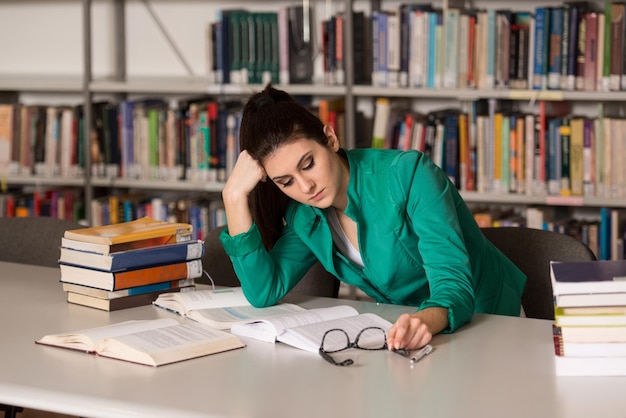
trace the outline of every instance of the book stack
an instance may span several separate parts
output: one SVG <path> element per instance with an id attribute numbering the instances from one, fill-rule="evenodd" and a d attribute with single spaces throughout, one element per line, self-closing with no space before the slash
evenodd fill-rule
<path id="1" fill-rule="evenodd" d="M 551 262 L 551 276 L 555 307 L 555 321 L 553 328 L 556 376 L 626 376 L 626 260 L 566 262 Z"/>
<path id="2" fill-rule="evenodd" d="M 192 224 L 160 221 L 147 217 L 122 223 L 66 231 L 62 239 L 59 263 L 63 288 L 67 293 L 67 301 L 71 303 L 111 311 L 150 304 L 162 293 L 186 291 L 195 289 L 195 279 L 201 276 L 203 272 L 201 257 L 204 253 L 204 242 L 200 240 L 192 240 Z"/>

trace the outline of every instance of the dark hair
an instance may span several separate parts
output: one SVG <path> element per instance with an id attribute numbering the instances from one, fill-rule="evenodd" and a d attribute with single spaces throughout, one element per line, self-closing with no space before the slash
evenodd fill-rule
<path id="1" fill-rule="evenodd" d="M 298 139 L 307 138 L 326 146 L 328 142 L 323 125 L 319 118 L 284 91 L 276 89 L 269 84 L 262 91 L 251 96 L 243 109 L 240 131 L 240 147 L 262 164 L 265 158 L 271 155 L 284 145 Z M 291 199 L 276 186 L 270 179 L 264 182 L 259 182 L 248 198 L 253 218 L 260 231 L 264 246 L 270 250 L 282 233 L 285 212 Z"/>

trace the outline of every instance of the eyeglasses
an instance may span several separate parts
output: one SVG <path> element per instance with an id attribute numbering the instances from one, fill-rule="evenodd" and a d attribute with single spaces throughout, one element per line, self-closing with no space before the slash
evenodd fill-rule
<path id="1" fill-rule="evenodd" d="M 323 336 L 320 347 L 318 351 L 321 357 L 330 363 L 336 366 L 348 366 L 353 364 L 353 359 L 348 359 L 337 362 L 330 354 L 353 348 L 372 351 L 379 350 L 383 350 L 388 348 L 386 341 L 386 333 L 381 327 L 366 327 L 357 334 L 354 342 L 350 342 L 350 338 L 348 334 L 345 330 L 338 328 L 334 328 L 326 331 Z M 405 357 L 409 358 L 410 352 L 406 350 L 392 350 L 396 353 Z"/>

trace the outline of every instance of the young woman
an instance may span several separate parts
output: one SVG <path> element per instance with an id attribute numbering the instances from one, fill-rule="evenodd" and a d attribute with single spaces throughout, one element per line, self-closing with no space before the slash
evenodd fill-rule
<path id="1" fill-rule="evenodd" d="M 443 171 L 421 152 L 371 149 L 342 150 L 335 132 L 285 92 L 269 86 L 252 96 L 244 107 L 240 130 L 241 153 L 222 193 L 228 225 L 220 237 L 225 249 L 231 258 L 245 294 L 252 304 L 259 307 L 275 304 L 295 286 L 316 260 L 343 282 L 356 286 L 378 302 L 414 306 L 417 310 L 401 315 L 389 331 L 387 341 L 390 348 L 414 349 L 426 345 L 436 333 L 454 331 L 471 319 L 474 312 L 520 316 L 520 299 L 527 278 L 483 236 L 470 211 Z"/>

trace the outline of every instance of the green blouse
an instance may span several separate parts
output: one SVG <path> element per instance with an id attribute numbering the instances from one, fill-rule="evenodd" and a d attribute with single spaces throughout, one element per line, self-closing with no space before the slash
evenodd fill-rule
<path id="1" fill-rule="evenodd" d="M 285 216 L 285 230 L 270 252 L 264 249 L 256 224 L 246 233 L 231 237 L 226 228 L 220 237 L 226 251 L 230 256 L 246 297 L 255 307 L 274 305 L 293 288 L 316 260 L 343 282 L 357 287 L 378 302 L 414 306 L 420 309 L 434 306 L 448 308 L 450 332 L 470 321 L 474 312 L 519 316 L 522 294 L 526 280 L 525 275 L 483 236 L 470 211 L 445 173 L 422 152 L 369 149 L 346 150 L 350 171 L 346 214 L 357 223 L 359 248 L 364 267 L 358 266 L 339 253 L 333 243 L 330 227 L 323 210 L 295 202 L 291 204 Z"/>

